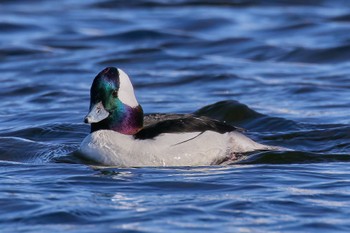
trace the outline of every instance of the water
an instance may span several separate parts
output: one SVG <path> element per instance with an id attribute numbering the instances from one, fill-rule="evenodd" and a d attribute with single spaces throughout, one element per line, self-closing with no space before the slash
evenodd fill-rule
<path id="1" fill-rule="evenodd" d="M 350 145 L 349 124 L 350 54 L 350 2 L 345 0 L 301 1 L 284 1 L 226 0 L 209 2 L 197 0 L 163 1 L 159 0 L 125 1 L 92 0 L 86 1 L 65 0 L 56 2 L 43 0 L 27 1 L 16 0 L 0 2 L 0 109 L 0 216 L 1 232 L 272 232 L 349 231 L 350 172 L 348 168 Z M 292 148 L 293 152 L 263 152 L 251 154 L 238 163 L 223 167 L 218 166 L 194 168 L 134 168 L 124 169 L 89 165 L 69 155 L 77 149 L 81 141 L 89 132 L 89 127 L 81 122 L 88 109 L 90 85 L 94 76 L 106 66 L 117 66 L 127 71 L 133 80 L 138 98 L 146 112 L 195 112 L 213 117 L 247 129 L 247 134 L 259 142 Z"/>

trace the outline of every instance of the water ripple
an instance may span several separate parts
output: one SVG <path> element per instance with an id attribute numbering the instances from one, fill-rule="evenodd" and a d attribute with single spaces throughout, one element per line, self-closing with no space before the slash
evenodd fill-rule
<path id="1" fill-rule="evenodd" d="M 349 46 L 349 1 L 341 0 L 304 1 L 298 0 L 272 1 L 242 0 L 221 0 L 217 1 L 187 0 L 166 1 L 160 0 L 125 1 L 97 0 L 80 1 L 66 0 L 57 2 L 40 0 L 26 1 L 21 0 L 11 1 L 1 1 L 0 16 L 0 70 L 1 74 L 0 107 L 0 196 L 1 232 L 101 232 L 188 232 L 194 231 L 207 232 L 278 232 L 349 231 L 349 155 L 350 147 L 348 112 L 350 79 Z M 89 90 L 93 77 L 106 66 L 117 66 L 127 71 L 135 85 L 136 94 L 146 113 L 159 112 L 194 113 L 211 117 L 246 129 L 246 134 L 259 142 L 286 147 L 293 150 L 282 152 L 260 152 L 244 155 L 240 161 L 225 166 L 165 168 L 130 168 L 100 167 L 90 161 L 82 160 L 76 150 L 90 128 L 81 122 L 89 107 Z"/>

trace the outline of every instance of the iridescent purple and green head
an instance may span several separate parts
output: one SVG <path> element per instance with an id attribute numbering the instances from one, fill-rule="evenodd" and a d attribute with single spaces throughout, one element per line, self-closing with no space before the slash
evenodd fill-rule
<path id="1" fill-rule="evenodd" d="M 143 126 L 143 111 L 141 107 L 138 103 L 135 96 L 132 84 L 127 74 L 123 71 L 114 67 L 107 67 L 96 76 L 92 84 L 90 92 L 90 110 L 84 120 L 85 123 L 91 123 L 91 132 L 92 132 L 102 129 L 108 129 L 116 131 L 123 134 L 127 134 L 131 135 L 137 133 Z"/>

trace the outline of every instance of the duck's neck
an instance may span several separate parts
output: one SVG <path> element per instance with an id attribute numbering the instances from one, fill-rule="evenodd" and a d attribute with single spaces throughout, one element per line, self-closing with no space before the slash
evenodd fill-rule
<path id="1" fill-rule="evenodd" d="M 107 129 L 115 131 L 123 134 L 132 135 L 137 133 L 143 126 L 143 111 L 141 106 L 139 105 L 133 108 L 126 105 L 121 105 L 116 111 L 112 112 L 110 116 L 104 120 L 100 122 L 91 124 L 91 132 L 103 129 Z"/>

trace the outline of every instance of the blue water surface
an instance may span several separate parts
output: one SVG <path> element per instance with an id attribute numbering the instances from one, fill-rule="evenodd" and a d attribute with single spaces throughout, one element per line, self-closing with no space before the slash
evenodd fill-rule
<path id="1" fill-rule="evenodd" d="M 350 93 L 350 1 L 342 0 L 277 1 L 233 0 L 206 1 L 198 0 L 152 0 L 130 1 L 96 0 L 79 1 L 73 0 L 52 1 L 44 0 L 6 0 L 0 2 L 0 81 L 0 232 L 350 232 L 350 198 L 350 146 L 349 121 Z M 90 127 L 82 122 L 89 106 L 89 89 L 95 75 L 106 66 L 120 67 L 130 74 L 136 90 L 136 94 L 145 112 L 186 113 L 196 112 L 247 129 L 247 135 L 262 143 L 294 149 L 286 152 L 258 152 L 247 155 L 240 161 L 227 166 L 159 168 L 130 168 L 102 167 L 95 164 L 88 164 L 73 155 L 88 132 Z"/>

